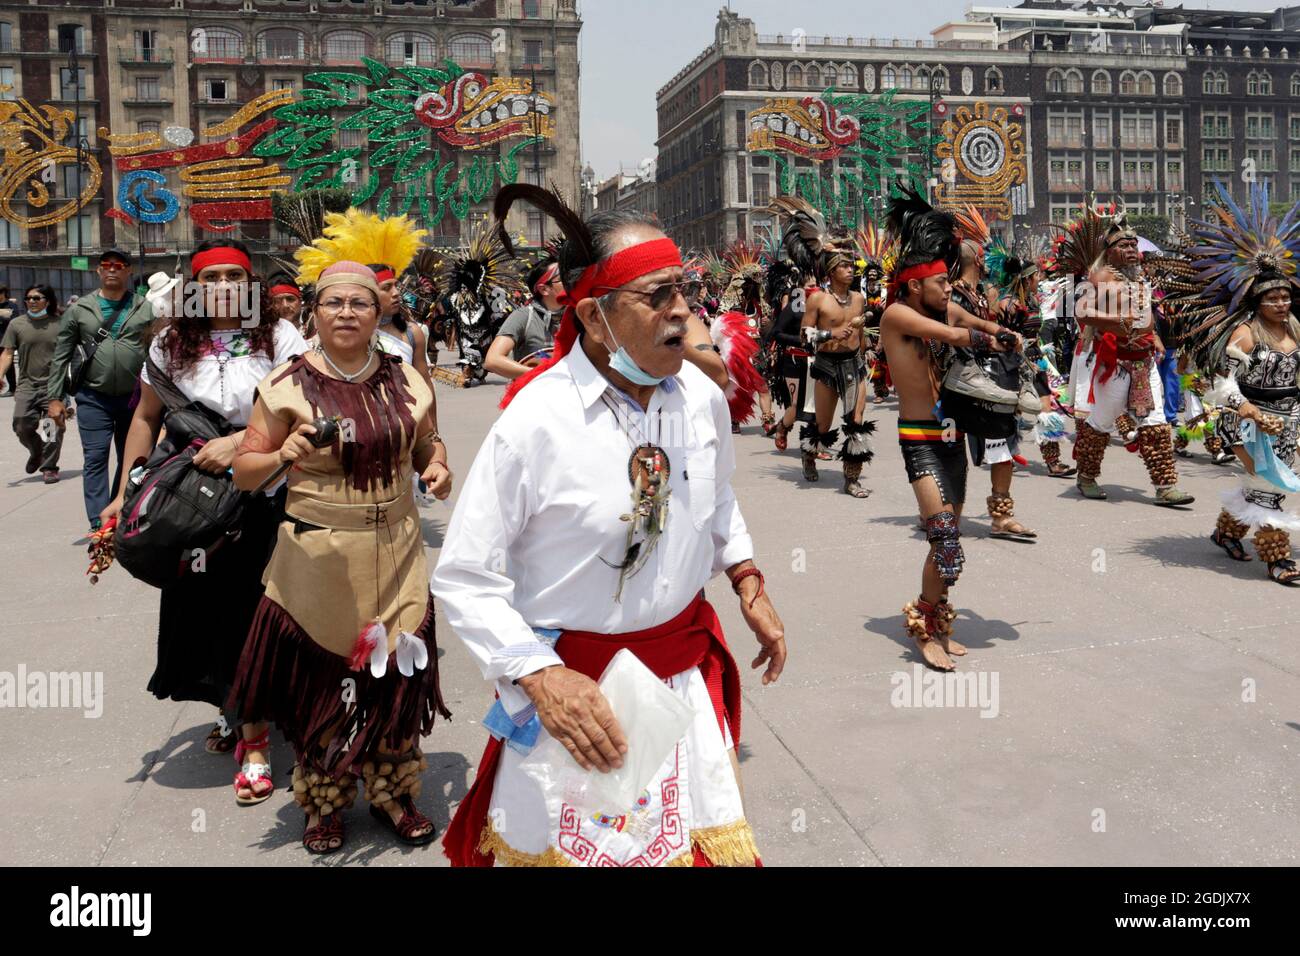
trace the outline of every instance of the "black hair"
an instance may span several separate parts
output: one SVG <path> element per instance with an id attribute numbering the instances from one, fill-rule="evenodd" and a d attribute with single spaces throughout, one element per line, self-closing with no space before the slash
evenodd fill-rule
<path id="1" fill-rule="evenodd" d="M 540 301 L 539 295 L 536 291 L 536 286 L 551 266 L 556 264 L 554 260 L 549 258 L 543 258 L 529 269 L 525 275 L 525 281 L 529 295 L 534 299 Z"/>
<path id="2" fill-rule="evenodd" d="M 55 291 L 50 285 L 32 285 L 27 288 L 24 293 L 24 300 L 27 293 L 36 290 L 45 297 L 48 314 L 56 317 L 60 315 L 59 301 Z M 2 290 L 7 293 L 7 287 Z"/>

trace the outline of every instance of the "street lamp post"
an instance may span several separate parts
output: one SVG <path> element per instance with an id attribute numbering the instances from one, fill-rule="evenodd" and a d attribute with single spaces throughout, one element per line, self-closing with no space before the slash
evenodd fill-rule
<path id="1" fill-rule="evenodd" d="M 937 70 L 930 73 L 928 80 L 928 101 L 929 109 L 927 115 L 927 141 L 926 145 L 927 161 L 927 198 L 933 203 L 934 178 L 934 165 L 933 122 L 935 99 L 936 94 L 943 91 L 942 75 Z"/>
<path id="2" fill-rule="evenodd" d="M 74 88 L 74 135 L 76 139 L 76 199 L 79 203 L 82 189 L 83 138 L 81 134 L 80 95 L 80 71 L 76 37 L 74 37 L 70 46 L 68 64 Z M 76 216 L 77 230 L 77 254 L 79 258 L 83 255 L 82 219 L 79 211 Z"/>

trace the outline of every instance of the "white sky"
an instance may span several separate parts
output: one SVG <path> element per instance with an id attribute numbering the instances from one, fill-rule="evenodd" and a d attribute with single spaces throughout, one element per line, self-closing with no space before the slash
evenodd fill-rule
<path id="1" fill-rule="evenodd" d="M 655 92 L 711 43 L 721 0 L 582 0 L 579 7 L 584 23 L 580 36 L 582 161 L 590 163 L 601 181 L 622 169 L 633 173 L 644 158 L 656 156 Z M 790 34 L 799 27 L 809 36 L 830 36 L 928 38 L 932 29 L 944 22 L 964 19 L 969 0 L 929 0 L 903 4 L 890 0 L 730 0 L 732 10 L 753 20 L 760 34 Z M 1188 9 L 1272 10 L 1284 5 L 1276 0 L 1238 0 L 1210 3 L 1200 0 L 1188 0 L 1180 5 Z M 1006 6 L 1016 6 L 1019 0 L 1006 0 Z M 991 0 L 979 5 L 995 5 Z"/>

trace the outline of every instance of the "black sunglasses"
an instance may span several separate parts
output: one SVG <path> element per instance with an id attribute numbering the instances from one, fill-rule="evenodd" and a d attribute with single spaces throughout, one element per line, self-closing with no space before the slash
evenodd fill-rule
<path id="1" fill-rule="evenodd" d="M 42 295 L 38 294 L 36 295 L 28 295 L 25 297 L 25 301 L 43 301 L 46 297 Z"/>
<path id="2" fill-rule="evenodd" d="M 596 287 L 611 292 L 625 292 L 649 297 L 650 307 L 656 311 L 662 311 L 670 306 L 675 295 L 680 293 L 686 300 L 698 295 L 702 287 L 702 283 L 697 280 L 680 280 L 682 281 L 661 283 L 648 290 L 641 290 L 622 287 Z"/>

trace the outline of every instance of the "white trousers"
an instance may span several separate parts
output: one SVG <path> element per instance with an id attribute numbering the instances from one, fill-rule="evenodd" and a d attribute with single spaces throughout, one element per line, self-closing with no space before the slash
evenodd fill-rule
<path id="1" fill-rule="evenodd" d="M 1129 412 L 1130 375 L 1118 366 L 1108 381 L 1103 383 L 1086 380 L 1079 382 L 1085 395 L 1091 390 L 1093 397 L 1087 423 L 1092 429 L 1109 434 L 1115 432 L 1115 419 Z M 1139 427 L 1166 424 L 1163 400 L 1163 389 L 1158 366 L 1152 361 L 1149 374 L 1153 403 L 1151 411 L 1137 423 Z"/>

